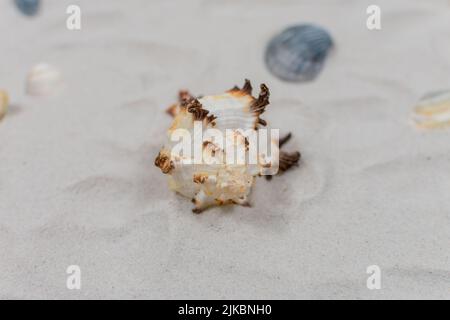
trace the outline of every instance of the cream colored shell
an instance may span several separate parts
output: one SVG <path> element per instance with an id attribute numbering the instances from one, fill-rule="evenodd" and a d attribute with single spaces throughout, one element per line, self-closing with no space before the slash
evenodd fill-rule
<path id="1" fill-rule="evenodd" d="M 41 63 L 33 67 L 30 71 L 27 77 L 26 88 L 27 94 L 34 96 L 46 96 L 50 95 L 54 93 L 61 88 L 62 84 L 62 79 L 60 71 L 54 67 L 45 63 Z"/>
<path id="2" fill-rule="evenodd" d="M 0 119 L 1 121 L 6 114 L 8 110 L 9 100 L 9 99 L 8 95 L 6 91 L 0 90 Z"/>
<path id="3" fill-rule="evenodd" d="M 256 178 L 269 166 L 278 166 L 278 157 L 271 158 L 266 155 L 258 155 L 258 164 L 250 165 L 246 162 L 242 164 L 229 164 L 222 161 L 226 154 L 226 149 L 203 136 L 203 158 L 218 160 L 213 165 L 203 164 L 195 164 L 185 165 L 183 156 L 172 152 L 175 142 L 168 141 L 159 153 L 155 161 L 155 165 L 161 168 L 162 172 L 168 175 L 169 187 L 174 191 L 192 200 L 195 206 L 193 212 L 200 212 L 209 207 L 219 205 L 230 204 L 249 205 L 248 199 Z M 194 121 L 201 121 L 203 128 L 213 128 L 224 132 L 228 129 L 232 129 L 233 135 L 231 142 L 236 147 L 245 147 L 248 142 L 244 132 L 250 133 L 267 124 L 260 117 L 269 103 L 269 91 L 265 85 L 261 85 L 261 92 L 258 98 L 251 96 L 252 88 L 250 83 L 247 79 L 244 87 L 240 89 L 236 87 L 222 94 L 206 96 L 196 99 L 185 92 L 180 93 L 180 102 L 172 106 L 168 111 L 174 118 L 173 122 L 168 131 L 169 136 L 177 129 L 187 129 L 193 137 Z M 278 154 L 278 140 L 270 141 L 272 154 Z M 290 164 L 280 164 L 287 168 L 297 163 L 300 155 L 294 154 Z"/>

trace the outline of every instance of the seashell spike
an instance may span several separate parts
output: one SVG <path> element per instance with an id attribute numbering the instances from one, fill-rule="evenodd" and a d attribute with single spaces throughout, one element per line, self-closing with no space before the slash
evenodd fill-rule
<path id="1" fill-rule="evenodd" d="M 324 64 L 326 58 L 333 44 L 332 38 L 327 31 L 320 27 L 313 25 L 305 24 L 295 26 L 288 28 L 272 39 L 268 44 L 265 55 L 265 61 L 268 68 L 272 74 L 283 80 L 295 82 L 313 80 L 320 72 Z"/>
<path id="2" fill-rule="evenodd" d="M 257 176 L 264 175 L 268 176 L 286 171 L 298 164 L 301 154 L 297 152 L 289 153 L 279 150 L 290 138 L 291 134 L 279 140 L 277 135 L 264 140 L 270 147 L 270 153 L 254 140 L 265 132 L 266 121 L 260 118 L 269 104 L 270 93 L 268 87 L 262 83 L 258 98 L 252 97 L 252 86 L 249 80 L 245 80 L 245 85 L 241 88 L 236 86 L 223 94 L 195 97 L 187 91 L 180 91 L 178 102 L 172 105 L 167 111 L 173 118 L 173 122 L 168 131 L 170 139 L 160 151 L 155 160 L 155 164 L 168 177 L 170 189 L 192 200 L 196 214 L 210 207 L 231 204 L 249 206 L 249 196 Z M 180 153 L 180 145 L 184 146 Z"/>

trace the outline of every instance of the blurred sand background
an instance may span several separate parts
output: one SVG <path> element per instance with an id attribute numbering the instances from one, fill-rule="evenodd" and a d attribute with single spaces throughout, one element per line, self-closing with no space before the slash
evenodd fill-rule
<path id="1" fill-rule="evenodd" d="M 194 1 L 102 0 L 46 1 L 38 17 L 23 17 L 10 1 L 0 1 L 0 87 L 9 91 L 12 107 L 0 126 L 0 298 L 63 299 L 102 298 L 195 299 L 279 299 L 292 298 L 335 299 L 450 298 L 450 130 L 418 131 L 409 121 L 415 102 L 426 92 L 450 87 L 450 3 L 444 0 L 346 1 L 241 0 Z M 302 151 L 304 157 L 300 168 L 269 182 L 259 179 L 251 197 L 253 208 L 215 208 L 197 216 L 191 213 L 192 203 L 168 190 L 165 176 L 153 164 L 171 120 L 163 110 L 176 99 L 178 90 L 185 87 L 197 94 L 219 93 L 246 79 L 251 79 L 255 87 L 264 81 L 271 90 L 271 103 L 264 117 L 271 126 L 295 134 L 287 148 Z M 263 56 L 267 40 L 290 24 L 312 21 L 329 29 L 337 45 L 318 80 L 307 84 L 289 84 L 276 79 L 264 68 Z M 24 95 L 25 77 L 31 66 L 46 61 L 62 70 L 66 88 L 51 97 L 37 98 Z M 377 3 L 382 9 L 382 31 L 369 31 L 366 27 L 366 7 Z M 76 4 L 82 8 L 82 31 L 66 30 L 67 5 Z M 66 269 L 70 264 L 82 267 L 82 290 L 69 291 L 66 287 Z M 382 269 L 382 290 L 366 289 L 366 267 L 375 264 Z"/>

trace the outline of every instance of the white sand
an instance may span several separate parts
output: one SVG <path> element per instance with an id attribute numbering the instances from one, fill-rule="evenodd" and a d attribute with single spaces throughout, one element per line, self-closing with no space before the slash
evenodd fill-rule
<path id="1" fill-rule="evenodd" d="M 0 124 L 0 298 L 328 298 L 450 298 L 450 130 L 419 132 L 408 122 L 414 102 L 427 91 L 450 87 L 450 5 L 448 1 L 357 1 L 223 0 L 217 1 L 67 0 L 45 1 L 40 16 L 30 20 L 20 15 L 9 1 L 0 1 L 0 87 L 10 91 L 12 110 Z M 243 82 L 244 77 L 267 84 L 272 91 L 271 105 L 264 118 L 274 127 L 292 131 L 295 138 L 287 147 L 301 150 L 305 158 L 300 168 L 269 183 L 260 178 L 252 195 L 253 208 L 216 208 L 201 215 L 192 215 L 190 201 L 167 191 L 165 176 L 152 164 L 171 119 L 163 111 L 175 99 L 179 88 L 188 88 L 196 94 L 217 93 Z M 338 46 L 317 81 L 309 84 L 287 84 L 269 75 L 262 58 L 266 42 L 284 27 L 296 22 L 315 22 L 330 29 Z M 35 98 L 24 95 L 26 72 L 41 60 L 56 66 L 64 73 L 66 89 L 49 98 Z M 78 4 L 82 7 L 83 31 L 71 32 L 65 28 L 67 4 Z M 382 31 L 370 31 L 366 27 L 366 7 L 375 2 L 382 8 Z M 82 267 L 82 290 L 66 290 L 66 267 L 73 264 Z M 382 290 L 366 289 L 366 266 L 378 264 L 382 271 Z"/>

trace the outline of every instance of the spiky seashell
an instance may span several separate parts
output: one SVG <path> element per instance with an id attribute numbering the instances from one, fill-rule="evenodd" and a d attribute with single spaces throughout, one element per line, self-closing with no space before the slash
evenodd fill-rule
<path id="1" fill-rule="evenodd" d="M 44 96 L 49 95 L 60 89 L 62 82 L 61 74 L 58 69 L 52 66 L 45 63 L 41 63 L 32 68 L 27 77 L 26 90 L 29 95 L 38 96 Z"/>
<path id="2" fill-rule="evenodd" d="M 277 171 L 285 171 L 299 163 L 300 152 L 288 153 L 279 150 L 279 144 L 283 144 L 289 140 L 290 135 L 280 140 L 276 137 L 269 137 L 270 155 L 259 150 L 255 151 L 257 162 L 251 162 L 248 157 L 237 152 L 236 157 L 241 162 L 231 163 L 223 160 L 233 153 L 239 149 L 249 151 L 249 140 L 263 127 L 267 125 L 266 121 L 260 118 L 269 102 L 269 91 L 266 85 L 261 85 L 261 90 L 258 98 L 252 97 L 252 86 L 247 79 L 243 88 L 236 87 L 222 94 L 206 96 L 196 98 L 187 91 L 180 91 L 179 102 L 173 105 L 166 111 L 174 117 L 173 123 L 168 131 L 170 138 L 181 129 L 189 133 L 188 137 L 193 140 L 197 137 L 196 126 L 201 125 L 204 130 L 213 129 L 217 132 L 222 133 L 226 141 L 222 144 L 208 136 L 200 136 L 200 149 L 198 153 L 190 154 L 174 152 L 177 143 L 171 140 L 162 148 L 155 160 L 155 165 L 160 168 L 163 173 L 168 175 L 170 188 L 180 194 L 191 199 L 195 205 L 194 212 L 198 213 L 211 206 L 230 204 L 249 205 L 248 197 L 257 176 L 277 173 Z M 204 161 L 200 163 L 193 161 L 199 155 Z"/>
<path id="3" fill-rule="evenodd" d="M 450 127 L 450 90 L 445 90 L 427 94 L 420 100 L 414 111 L 413 118 L 415 123 L 417 127 L 427 129 L 437 128 Z"/>
<path id="4" fill-rule="evenodd" d="M 333 44 L 332 38 L 326 30 L 318 26 L 307 24 L 290 27 L 274 37 L 267 46 L 265 57 L 266 64 L 271 73 L 283 80 L 296 82 L 297 81 L 307 81 L 312 80 L 318 75 L 322 68 L 329 51 Z"/>
<path id="5" fill-rule="evenodd" d="M 8 95 L 6 91 L 0 90 L 0 119 L 1 121 L 6 114 L 8 110 L 9 99 Z"/>

